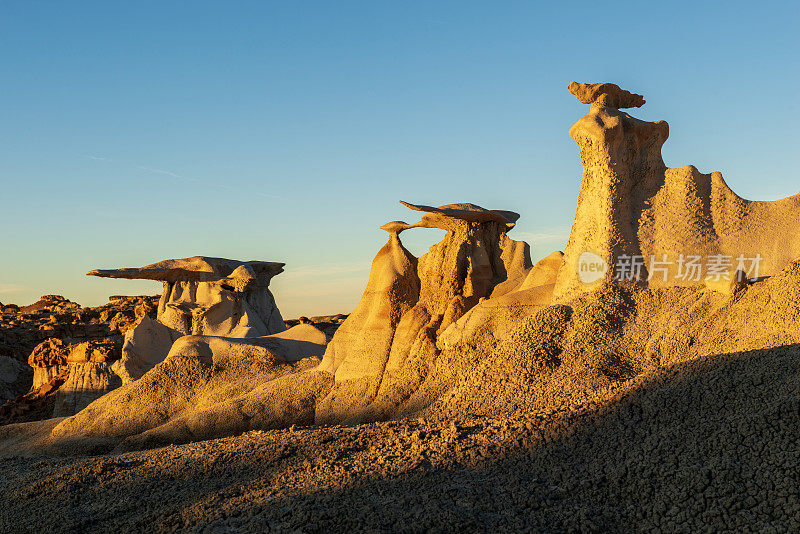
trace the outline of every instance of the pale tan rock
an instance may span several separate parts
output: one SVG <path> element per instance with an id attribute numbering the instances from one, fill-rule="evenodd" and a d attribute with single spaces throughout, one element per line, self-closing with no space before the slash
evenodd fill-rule
<path id="1" fill-rule="evenodd" d="M 135 380 L 165 358 L 173 342 L 184 335 L 206 335 L 239 338 L 265 336 L 283 331 L 286 327 L 269 288 L 271 278 L 283 271 L 283 263 L 257 261 L 244 262 L 230 259 L 197 256 L 189 258 L 165 260 L 145 267 L 107 270 L 93 270 L 86 274 L 101 277 L 156 280 L 164 282 L 155 322 L 145 318 L 147 313 L 142 313 L 139 323 L 127 333 L 121 360 L 114 368 L 124 381 Z"/>
<path id="2" fill-rule="evenodd" d="M 317 420 L 321 422 L 357 415 L 374 398 L 388 359 L 397 326 L 401 318 L 419 299 L 420 283 L 417 271 L 417 259 L 402 244 L 398 236 L 398 232 L 411 227 L 402 221 L 395 221 L 384 225 L 380 228 L 390 233 L 390 238 L 373 260 L 367 286 L 357 307 L 337 330 L 327 348 L 319 371 L 330 373 L 335 377 L 334 389 L 316 406 Z"/>
<path id="3" fill-rule="evenodd" d="M 68 369 L 68 365 L 65 363 L 61 365 L 57 365 L 41 367 L 33 367 L 33 376 L 32 385 L 30 391 L 34 391 L 63 373 Z"/>
<path id="4" fill-rule="evenodd" d="M 75 415 L 60 422 L 52 431 L 51 438 L 55 440 L 76 438 L 119 445 L 123 449 L 162 445 L 215 437 L 253 429 L 281 428 L 293 424 L 312 424 L 314 415 L 314 403 L 330 389 L 334 377 L 327 373 L 309 372 L 320 363 L 319 358 L 307 357 L 294 361 L 302 353 L 308 354 L 310 347 L 319 355 L 324 351 L 325 334 L 310 325 L 301 325 L 278 335 L 247 339 L 220 338 L 211 336 L 185 336 L 174 343 L 168 356 L 138 380 L 130 382 L 106 394 Z"/>
<path id="5" fill-rule="evenodd" d="M 66 360 L 70 350 L 70 345 L 62 340 L 55 338 L 50 338 L 37 345 L 28 357 L 28 365 L 32 367 L 43 367 L 66 364 Z"/>
<path id="6" fill-rule="evenodd" d="M 517 291 L 521 291 L 547 285 L 552 285 L 556 283 L 558 274 L 564 263 L 564 253 L 560 251 L 555 251 L 546 257 L 538 261 L 529 272 Z"/>
<path id="7" fill-rule="evenodd" d="M 69 374 L 66 380 L 57 390 L 55 396 L 55 405 L 53 411 L 53 417 L 60 417 L 69 416 L 77 413 L 102 396 L 121 385 L 121 380 L 110 368 L 110 364 L 103 362 L 90 362 L 75 363 L 69 366 Z"/>
<path id="8" fill-rule="evenodd" d="M 268 347 L 283 360 L 287 362 L 295 362 L 308 357 L 322 357 L 328 344 L 328 339 L 324 332 L 312 324 L 306 324 L 296 326 L 279 333 L 263 337 Z"/>
<path id="9" fill-rule="evenodd" d="M 222 258 L 195 256 L 188 258 L 163 260 L 159 262 L 138 268 L 106 269 L 95 269 L 86 274 L 91 276 L 132 279 L 147 279 L 166 282 L 189 281 L 216 281 L 229 277 L 234 278 L 244 276 L 255 278 L 262 277 L 270 278 L 282 272 L 285 264 L 276 262 L 250 261 L 246 262 Z"/>
<path id="10" fill-rule="evenodd" d="M 165 284 L 158 310 L 157 321 L 184 334 L 203 335 L 227 335 L 235 337 L 252 337 L 282 331 L 285 327 L 272 295 L 268 288 L 271 278 L 283 271 L 283 263 L 255 261 L 244 262 L 221 258 L 196 256 L 190 258 L 166 260 L 140 268 L 89 271 L 88 275 L 104 277 L 159 280 Z"/>
<path id="11" fill-rule="evenodd" d="M 472 203 L 459 203 L 436 207 L 412 204 L 404 201 L 399 202 L 405 206 L 413 210 L 426 212 L 421 221 L 415 225 L 406 227 L 428 227 L 449 229 L 451 220 L 456 219 L 468 222 L 496 222 L 513 227 L 519 217 L 518 213 L 501 210 L 487 210 Z"/>
<path id="12" fill-rule="evenodd" d="M 467 312 L 457 321 L 449 326 L 437 339 L 437 346 L 441 351 L 459 345 L 474 346 L 477 338 L 489 336 L 498 341 L 505 340 L 522 321 L 551 304 L 554 284 L 549 284 L 522 290 L 518 290 L 502 296 L 483 300 Z"/>
<path id="13" fill-rule="evenodd" d="M 407 224 L 403 221 L 391 221 L 381 226 L 380 229 L 384 230 L 392 234 L 397 235 L 401 232 L 405 230 L 415 226 Z"/>
<path id="14" fill-rule="evenodd" d="M 324 332 L 309 324 L 300 324 L 280 333 L 252 338 L 231 338 L 211 336 L 183 336 L 172 345 L 169 352 L 174 357 L 178 356 L 194 358 L 213 364 L 225 361 L 251 359 L 255 357 L 264 360 L 268 360 L 277 364 L 295 362 L 308 357 L 322 357 L 328 342 Z"/>
<path id="15" fill-rule="evenodd" d="M 720 173 L 703 174 L 691 166 L 668 170 L 661 157 L 661 147 L 669 135 L 669 127 L 665 121 L 648 122 L 637 119 L 615 108 L 636 102 L 615 89 L 602 85 L 583 86 L 570 84 L 570 90 L 592 105 L 589 114 L 580 119 L 570 130 L 570 135 L 580 146 L 584 170 L 573 227 L 565 251 L 565 267 L 560 271 L 554 292 L 555 301 L 564 302 L 582 292 L 598 288 L 603 281 L 619 275 L 617 265 L 628 258 L 641 258 L 645 268 L 623 273 L 633 281 L 659 287 L 674 285 L 703 286 L 703 277 L 680 277 L 680 260 L 699 255 L 704 265 L 721 256 L 738 268 L 737 257 L 749 260 L 761 257 L 757 275 L 774 274 L 795 258 L 800 257 L 800 234 L 794 230 L 800 214 L 800 195 L 769 202 L 743 200 L 729 189 Z M 588 284 L 579 277 L 581 256 L 589 252 L 607 267 L 606 273 Z M 649 273 L 646 267 L 652 259 L 667 264 L 660 272 Z"/>
<path id="16" fill-rule="evenodd" d="M 33 379 L 31 390 L 32 392 L 62 373 L 67 367 L 67 358 L 71 349 L 71 345 L 56 338 L 50 338 L 37 345 L 28 357 L 28 364 L 33 370 Z"/>
<path id="17" fill-rule="evenodd" d="M 138 379 L 166 357 L 173 343 L 183 335 L 181 333 L 164 325 L 156 320 L 151 319 L 148 315 L 144 315 L 125 335 L 122 350 L 122 357 L 112 365 L 112 369 L 121 379 L 124 384 Z"/>
<path id="18" fill-rule="evenodd" d="M 110 363 L 119 359 L 119 346 L 113 342 L 107 341 L 86 341 L 71 346 L 66 359 L 67 364 L 84 363 L 90 362 L 97 363 Z"/>

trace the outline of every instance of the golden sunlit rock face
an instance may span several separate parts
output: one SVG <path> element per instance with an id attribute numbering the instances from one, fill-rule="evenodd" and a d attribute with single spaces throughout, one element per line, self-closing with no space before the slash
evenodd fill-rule
<path id="1" fill-rule="evenodd" d="M 582 254 L 591 253 L 608 267 L 605 275 L 592 281 L 597 284 L 618 274 L 629 280 L 636 279 L 653 286 L 701 285 L 710 273 L 716 283 L 722 275 L 728 280 L 738 268 L 756 276 L 772 275 L 800 256 L 800 234 L 794 230 L 800 213 L 800 195 L 769 202 L 744 200 L 730 189 L 719 172 L 704 174 L 691 165 L 675 169 L 666 168 L 661 155 L 661 148 L 670 133 L 665 121 L 646 122 L 618 109 L 643 105 L 642 95 L 633 95 L 613 84 L 580 84 L 573 81 L 568 88 L 582 102 L 590 105 L 590 112 L 573 125 L 569 132 L 581 149 L 583 172 L 575 219 L 564 256 L 566 267 L 560 272 L 554 292 L 556 300 L 564 301 L 593 285 L 581 280 Z M 696 276 L 690 267 L 698 262 L 714 271 Z"/>
<path id="2" fill-rule="evenodd" d="M 368 285 L 361 302 L 336 333 L 324 356 L 320 370 L 335 375 L 333 390 L 317 405 L 317 422 L 333 422 L 379 420 L 424 407 L 430 400 L 416 397 L 441 351 L 436 341 L 481 299 L 507 292 L 520 283 L 531 265 L 527 244 L 507 238 L 506 233 L 519 216 L 509 212 L 486 210 L 473 204 L 453 204 L 436 208 L 403 203 L 412 209 L 424 212 L 422 220 L 413 226 L 401 226 L 402 230 L 414 227 L 445 229 L 447 233 L 441 242 L 431 247 L 428 253 L 417 259 L 401 245 L 396 225 L 389 227 L 390 239 L 373 261 Z"/>
<path id="3" fill-rule="evenodd" d="M 623 531 L 797 531 L 800 527 L 800 476 L 797 468 L 800 425 L 800 238 L 794 227 L 800 219 L 800 195 L 773 202 L 746 201 L 730 191 L 719 173 L 701 174 L 694 166 L 667 169 L 660 153 L 670 131 L 666 122 L 643 122 L 620 109 L 642 107 L 645 98 L 610 83 L 569 83 L 568 90 L 591 109 L 568 132 L 580 147 L 583 171 L 574 222 L 566 248 L 532 263 L 528 244 L 510 236 L 521 214 L 463 203 L 434 206 L 400 202 L 421 218 L 417 222 L 391 221 L 380 227 L 389 237 L 375 255 L 361 300 L 351 314 L 284 321 L 268 285 L 285 264 L 203 257 L 167 260 L 140 268 L 90 271 L 93 276 L 162 281 L 162 297 L 118 297 L 103 309 L 86 309 L 55 295 L 29 307 L 3 306 L 0 372 L 6 403 L 0 413 L 1 500 L 22 530 L 34 528 L 42 517 L 58 517 L 70 528 L 83 524 L 65 511 L 77 491 L 87 510 L 103 510 L 103 528 L 121 530 L 129 519 L 154 530 L 425 530 L 456 525 L 462 530 Z M 406 232 L 445 231 L 443 239 L 418 258 L 402 244 Z M 29 455 L 47 466 L 34 478 Z"/>

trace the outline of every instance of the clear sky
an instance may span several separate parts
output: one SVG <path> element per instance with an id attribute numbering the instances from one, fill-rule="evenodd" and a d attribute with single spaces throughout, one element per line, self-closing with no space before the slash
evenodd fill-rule
<path id="1" fill-rule="evenodd" d="M 703 173 L 719 169 L 733 190 L 750 199 L 776 199 L 800 191 L 797 156 L 800 144 L 800 8 L 797 2 L 551 2 L 473 1 L 175 2 L 0 1 L 0 302 L 26 304 L 47 293 L 59 293 L 84 305 L 99 305 L 111 294 L 160 293 L 155 282 L 98 279 L 84 276 L 89 269 L 137 266 L 168 258 L 204 255 L 286 262 L 286 272 L 275 278 L 272 287 L 284 317 L 351 311 L 363 290 L 372 258 L 388 236 L 376 228 L 388 220 L 419 220 L 396 200 L 437 205 L 466 201 L 523 215 L 510 236 L 530 242 L 536 258 L 563 247 L 573 219 L 580 176 L 579 155 L 567 129 L 588 110 L 564 89 L 569 81 L 611 81 L 646 96 L 647 104 L 632 114 L 648 120 L 667 119 L 671 135 L 663 151 L 667 166 L 696 165 Z M 440 231 L 419 229 L 403 233 L 404 243 L 418 255 L 442 236 Z"/>

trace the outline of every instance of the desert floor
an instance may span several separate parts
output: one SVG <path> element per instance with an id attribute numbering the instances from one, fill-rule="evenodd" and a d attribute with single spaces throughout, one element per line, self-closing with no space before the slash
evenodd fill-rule
<path id="1" fill-rule="evenodd" d="M 789 532 L 800 528 L 800 397 L 798 391 L 796 346 L 732 356 L 678 366 L 659 376 L 632 383 L 606 405 L 589 410 L 501 419 L 475 418 L 456 422 L 416 419 L 350 426 L 311 427 L 251 432 L 238 436 L 150 450 L 81 457 L 7 457 L 0 459 L 0 529 L 4 532 L 41 531 L 130 531 L 157 532 L 179 530 L 210 532 L 288 531 L 305 532 L 369 530 L 386 531 L 649 531 L 738 531 Z"/>

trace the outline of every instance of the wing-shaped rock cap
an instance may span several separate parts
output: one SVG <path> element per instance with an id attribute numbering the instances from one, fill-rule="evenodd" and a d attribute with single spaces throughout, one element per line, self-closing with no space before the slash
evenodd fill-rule
<path id="1" fill-rule="evenodd" d="M 640 107 L 644 105 L 645 101 L 642 95 L 629 92 L 612 83 L 599 83 L 591 84 L 581 83 L 573 81 L 568 86 L 569 92 L 575 95 L 580 102 L 586 104 L 596 104 L 600 106 L 619 109 L 624 108 Z"/>
<path id="2" fill-rule="evenodd" d="M 184 281 L 208 281 L 226 278 L 242 278 L 247 279 L 270 278 L 282 272 L 285 263 L 258 261 L 242 261 L 220 258 L 196 256 L 188 258 L 164 260 L 153 264 L 138 268 L 106 269 L 96 269 L 88 272 L 87 275 L 100 277 L 134 279 L 145 279 L 169 282 Z"/>
<path id="3" fill-rule="evenodd" d="M 463 220 L 467 222 L 475 222 L 479 223 L 494 222 L 503 224 L 510 228 L 514 226 L 520 215 L 514 212 L 499 210 L 488 210 L 474 204 L 468 203 L 460 203 L 445 205 L 438 207 L 411 204 L 403 201 L 398 201 L 403 205 L 413 210 L 427 212 L 423 216 L 421 222 L 412 226 L 429 227 L 440 227 L 435 222 L 441 217 L 446 217 Z"/>
<path id="4" fill-rule="evenodd" d="M 415 226 L 404 222 L 405 221 L 390 221 L 381 226 L 380 229 L 396 235 L 405 230 L 409 228 L 413 228 Z"/>

